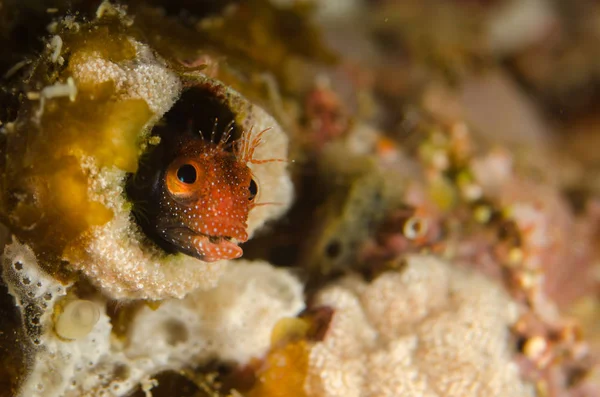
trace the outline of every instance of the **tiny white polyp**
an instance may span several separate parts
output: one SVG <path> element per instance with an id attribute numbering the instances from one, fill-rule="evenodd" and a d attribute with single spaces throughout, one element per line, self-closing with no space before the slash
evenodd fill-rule
<path id="1" fill-rule="evenodd" d="M 100 314 L 98 307 L 94 302 L 87 300 L 73 300 L 65 305 L 63 312 L 59 315 L 55 325 L 55 331 L 62 338 L 71 340 L 83 337 L 90 333 L 98 321 Z"/>

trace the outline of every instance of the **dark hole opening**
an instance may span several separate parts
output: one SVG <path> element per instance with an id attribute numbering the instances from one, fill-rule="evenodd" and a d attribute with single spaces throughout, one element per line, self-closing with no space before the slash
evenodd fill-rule
<path id="1" fill-rule="evenodd" d="M 235 115 L 221 99 L 225 96 L 225 92 L 220 92 L 221 88 L 193 87 L 184 92 L 175 104 L 165 115 L 162 121 L 153 128 L 152 133 L 161 137 L 161 143 L 157 146 L 168 146 L 179 140 L 182 136 L 188 139 L 199 139 L 219 141 L 229 126 L 233 127 L 232 135 L 230 141 L 236 139 L 241 135 L 235 124 Z M 214 130 L 216 134 L 212 136 Z"/>
<path id="2" fill-rule="evenodd" d="M 334 258 L 338 257 L 341 253 L 342 249 L 341 244 L 338 240 L 333 240 L 327 244 L 326 249 L 325 247 L 325 252 L 328 257 L 333 259 Z"/>
<path id="3" fill-rule="evenodd" d="M 183 252 L 181 248 L 164 237 L 165 214 L 161 209 L 161 196 L 164 191 L 164 175 L 168 166 L 179 156 L 180 150 L 194 140 L 201 140 L 219 142 L 230 126 L 231 130 L 230 142 L 240 137 L 241 131 L 235 123 L 235 115 L 224 101 L 226 94 L 221 87 L 193 87 L 185 91 L 174 105 L 152 129 L 152 135 L 161 138 L 157 146 L 150 145 L 146 152 L 140 159 L 137 174 L 129 176 L 126 186 L 126 193 L 133 206 L 132 215 L 146 236 L 168 253 Z M 195 168 L 189 164 L 185 164 L 178 169 L 177 176 L 181 182 L 190 184 L 195 182 L 197 177 Z M 231 144 L 225 150 L 232 150 Z"/>

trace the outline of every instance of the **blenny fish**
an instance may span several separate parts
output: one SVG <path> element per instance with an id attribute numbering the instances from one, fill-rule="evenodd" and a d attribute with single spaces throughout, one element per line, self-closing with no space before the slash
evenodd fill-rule
<path id="1" fill-rule="evenodd" d="M 183 133 L 169 149 L 158 150 L 158 154 L 153 153 L 149 162 L 154 171 L 150 175 L 142 170 L 138 175 L 148 183 L 133 182 L 129 191 L 134 200 L 134 213 L 145 233 L 152 237 L 161 246 L 171 252 L 181 252 L 207 262 L 241 257 L 244 251 L 237 245 L 248 240 L 247 223 L 249 212 L 256 206 L 255 199 L 258 193 L 258 185 L 248 165 L 282 160 L 275 159 L 259 160 L 254 158 L 255 149 L 261 144 L 263 135 L 269 128 L 253 134 L 252 129 L 243 134 L 239 139 L 229 142 L 234 127 L 230 125 L 219 140 L 215 142 L 216 123 L 209 140 L 199 134 Z"/>

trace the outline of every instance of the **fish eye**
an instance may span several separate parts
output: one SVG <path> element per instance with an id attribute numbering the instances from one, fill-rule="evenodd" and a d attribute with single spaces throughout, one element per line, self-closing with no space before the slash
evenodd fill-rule
<path id="1" fill-rule="evenodd" d="M 197 174 L 196 170 L 194 166 L 189 164 L 184 164 L 178 168 L 177 172 L 177 176 L 178 180 L 186 184 L 193 184 L 197 179 Z"/>
<path id="2" fill-rule="evenodd" d="M 203 176 L 203 170 L 193 163 L 193 160 L 184 157 L 175 159 L 170 165 L 166 171 L 164 181 L 166 189 L 176 200 L 187 200 L 194 196 L 199 187 L 198 185 Z"/>
<path id="3" fill-rule="evenodd" d="M 258 187 L 254 179 L 251 179 L 249 187 L 249 200 L 254 200 L 254 199 L 258 193 Z"/>

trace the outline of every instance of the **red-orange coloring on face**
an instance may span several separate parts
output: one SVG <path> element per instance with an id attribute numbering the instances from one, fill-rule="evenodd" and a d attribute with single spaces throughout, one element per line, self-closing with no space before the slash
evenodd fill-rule
<path id="1" fill-rule="evenodd" d="M 174 160 L 166 167 L 161 185 L 160 206 L 162 214 L 158 232 L 162 238 L 183 252 L 207 262 L 241 257 L 243 251 L 237 244 L 248 240 L 247 221 L 250 210 L 257 205 L 254 201 L 258 188 L 248 164 L 253 163 L 258 164 L 277 160 L 257 160 L 253 158 L 256 147 L 262 142 L 262 136 L 268 130 L 263 130 L 252 137 L 252 131 L 248 132 L 247 136 L 233 142 L 233 151 L 227 150 L 228 133 L 217 143 L 201 139 L 195 139 L 185 142 L 179 149 Z"/>

